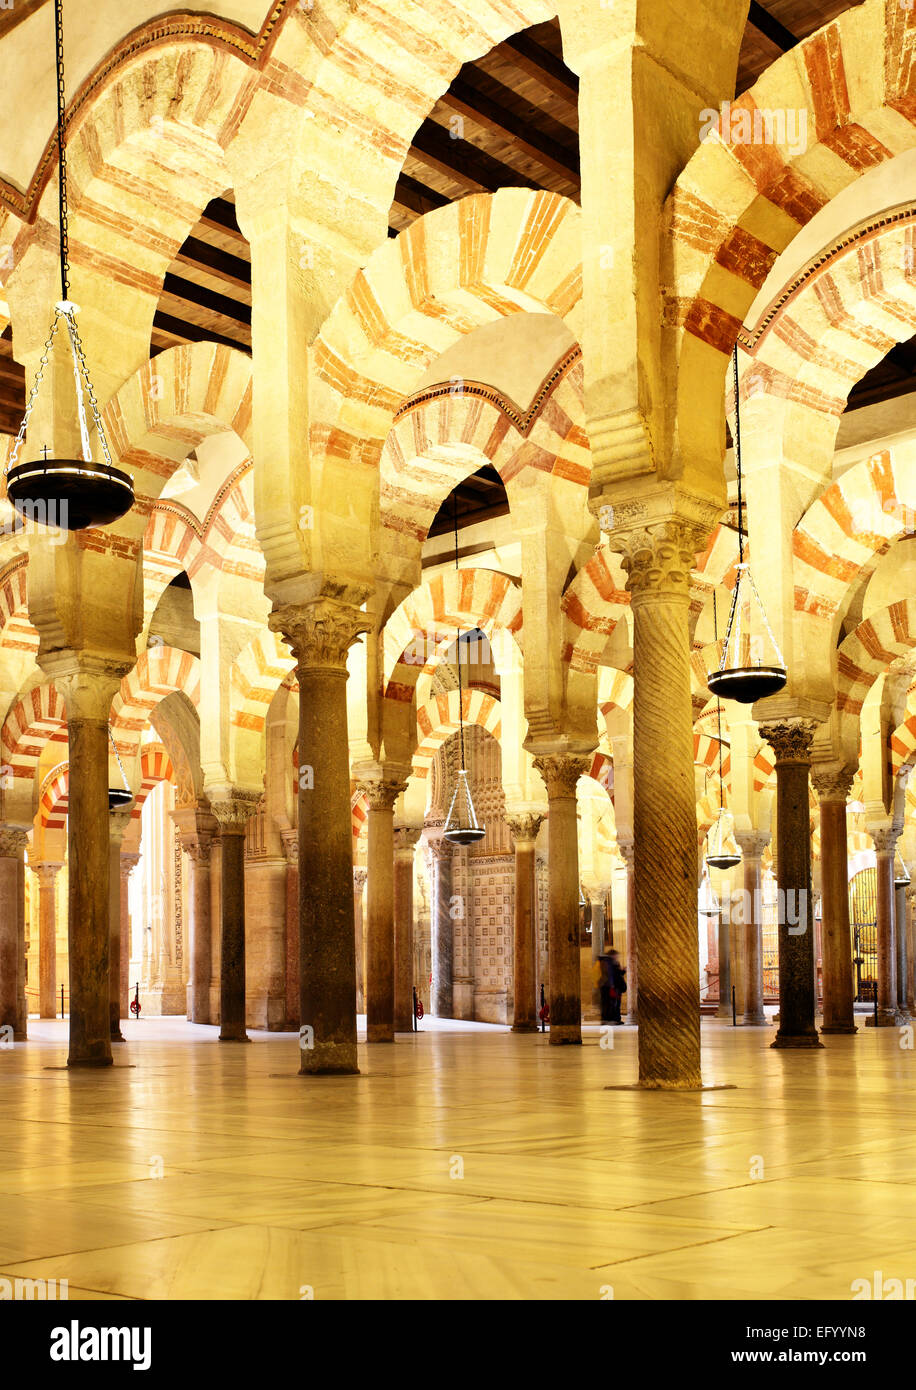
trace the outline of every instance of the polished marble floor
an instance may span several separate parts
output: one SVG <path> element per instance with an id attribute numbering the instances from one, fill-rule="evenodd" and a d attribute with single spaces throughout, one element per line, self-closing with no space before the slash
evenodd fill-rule
<path id="1" fill-rule="evenodd" d="M 896 1029 L 827 1038 L 820 1054 L 773 1052 L 771 1028 L 735 1029 L 716 1019 L 703 1020 L 705 1079 L 736 1088 L 675 1095 L 606 1088 L 636 1079 L 636 1032 L 618 1028 L 608 1049 L 591 1028 L 581 1049 L 550 1049 L 544 1036 L 518 1037 L 501 1028 L 425 1025 L 391 1046 L 362 1046 L 359 1078 L 298 1078 L 296 1039 L 254 1033 L 251 1047 L 218 1044 L 215 1029 L 193 1028 L 182 1020 L 131 1020 L 113 1071 L 67 1073 L 65 1024 L 31 1020 L 31 1042 L 0 1053 L 0 1276 L 68 1280 L 70 1298 L 237 1299 L 849 1299 L 855 1278 L 916 1278 L 916 1053 Z"/>

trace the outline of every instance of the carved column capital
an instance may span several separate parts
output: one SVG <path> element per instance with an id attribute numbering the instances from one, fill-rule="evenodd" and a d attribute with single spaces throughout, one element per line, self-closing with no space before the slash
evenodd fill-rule
<path id="1" fill-rule="evenodd" d="M 43 659 L 42 666 L 54 680 L 67 705 L 68 719 L 94 720 L 108 722 L 112 701 L 124 677 L 130 672 L 134 663 L 112 659 L 94 658 L 81 653 L 78 657 L 69 653 Z"/>
<path id="2" fill-rule="evenodd" d="M 626 864 L 628 869 L 632 869 L 635 857 L 634 842 L 633 838 L 618 838 L 618 848 L 622 857 Z"/>
<path id="3" fill-rule="evenodd" d="M 832 762 L 824 764 L 813 764 L 811 771 L 811 780 L 820 803 L 838 802 L 847 803 L 856 770 L 854 766 Z"/>
<path id="4" fill-rule="evenodd" d="M 451 842 L 445 840 L 441 833 L 427 839 L 427 849 L 431 859 L 434 863 L 450 860 L 453 854 L 453 847 Z"/>
<path id="5" fill-rule="evenodd" d="M 119 847 L 132 819 L 132 812 L 128 809 L 109 812 L 109 835 L 110 843 Z"/>
<path id="6" fill-rule="evenodd" d="M 285 605 L 272 613 L 268 619 L 270 629 L 279 633 L 291 649 L 299 669 L 320 669 L 346 673 L 347 652 L 355 640 L 373 627 L 370 616 L 346 603 L 331 598 L 321 598 L 311 603 Z"/>
<path id="7" fill-rule="evenodd" d="M 614 549 L 622 553 L 622 567 L 627 576 L 627 585 L 634 609 L 644 603 L 674 598 L 688 602 L 691 571 L 695 568 L 697 555 L 705 546 L 708 532 L 706 528 L 693 521 L 679 518 L 669 518 L 640 527 L 615 533 L 612 542 Z"/>
<path id="8" fill-rule="evenodd" d="M 422 832 L 422 827 L 395 827 L 394 834 L 394 852 L 396 858 L 413 859 L 414 850 Z"/>
<path id="9" fill-rule="evenodd" d="M 122 880 L 128 879 L 130 875 L 139 863 L 141 857 L 139 853 L 122 853 L 120 857 L 120 875 Z"/>
<path id="10" fill-rule="evenodd" d="M 563 753 L 552 753 L 533 758 L 533 766 L 540 774 L 546 786 L 549 800 L 562 799 L 575 799 L 578 779 L 587 773 L 591 765 L 591 758 L 587 755 Z"/>
<path id="11" fill-rule="evenodd" d="M 407 782 L 394 779 L 381 778 L 361 781 L 357 784 L 359 792 L 365 795 L 371 810 L 392 810 L 398 798 L 407 788 Z"/>
<path id="12" fill-rule="evenodd" d="M 249 820 L 256 812 L 263 795 L 261 792 L 236 790 L 215 792 L 209 797 L 211 810 L 219 825 L 221 835 L 244 835 Z"/>
<path id="13" fill-rule="evenodd" d="M 62 867 L 62 863 L 46 862 L 29 864 L 36 876 L 42 889 L 53 889 L 57 877 Z"/>
<path id="14" fill-rule="evenodd" d="M 505 819 L 513 839 L 516 848 L 523 847 L 529 848 L 533 847 L 545 817 L 544 813 L 538 812 L 519 812 L 506 815 Z"/>
<path id="15" fill-rule="evenodd" d="M 28 832 L 21 828 L 6 826 L 0 826 L 0 858 L 21 859 L 28 845 Z"/>
<path id="16" fill-rule="evenodd" d="M 891 825 L 885 826 L 869 826 L 869 832 L 875 846 L 876 853 L 883 854 L 894 854 L 901 831 L 898 827 Z"/>
<path id="17" fill-rule="evenodd" d="M 353 879 L 354 891 L 357 895 L 361 895 L 365 887 L 368 876 L 368 871 L 366 867 L 356 865 L 353 869 Z"/>
<path id="18" fill-rule="evenodd" d="M 747 831 L 734 830 L 734 837 L 741 851 L 745 862 L 760 859 L 770 842 L 771 837 L 769 832 Z"/>
<path id="19" fill-rule="evenodd" d="M 760 734 L 771 746 L 774 752 L 777 764 L 801 764 L 810 765 L 810 751 L 815 732 L 819 726 L 816 720 L 801 719 L 787 719 L 760 726 Z"/>
<path id="20" fill-rule="evenodd" d="M 288 863 L 297 867 L 299 856 L 299 844 L 298 829 L 290 829 L 281 831 L 281 838 Z"/>

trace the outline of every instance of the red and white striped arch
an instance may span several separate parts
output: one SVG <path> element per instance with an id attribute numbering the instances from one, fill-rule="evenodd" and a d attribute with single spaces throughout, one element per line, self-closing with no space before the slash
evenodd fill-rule
<path id="1" fill-rule="evenodd" d="M 0 750 L 4 767 L 10 767 L 13 779 L 32 780 L 47 741 L 63 744 L 67 742 L 67 717 L 65 700 L 53 683 L 46 682 L 34 687 L 15 702 L 5 720 L 0 737 Z"/>
<path id="2" fill-rule="evenodd" d="M 284 644 L 278 634 L 271 631 L 262 631 L 242 650 L 233 662 L 230 672 L 230 722 L 234 729 L 259 735 L 263 732 L 269 707 L 276 693 L 296 665 L 288 647 Z"/>
<path id="3" fill-rule="evenodd" d="M 28 614 L 27 579 L 28 556 L 23 554 L 11 562 L 0 577 L 0 648 L 14 651 L 36 657 L 39 644 L 39 635 L 30 622 Z"/>
<path id="4" fill-rule="evenodd" d="M 873 614 L 845 638 L 837 653 L 837 709 L 841 714 L 858 716 L 870 688 L 897 658 L 906 654 L 916 645 L 916 599 L 903 599 Z"/>
<path id="5" fill-rule="evenodd" d="M 412 760 L 413 772 L 417 777 L 426 778 L 438 750 L 451 735 L 460 729 L 459 707 L 465 726 L 476 725 L 499 740 L 501 733 L 501 703 L 493 696 L 477 689 L 463 690 L 460 698 L 457 690 L 436 696 L 417 711 L 418 745 Z"/>
<path id="6" fill-rule="evenodd" d="M 201 661 L 191 653 L 162 644 L 152 646 L 140 656 L 135 666 L 123 680 L 112 704 L 111 724 L 113 736 L 120 752 L 129 756 L 136 755 L 143 735 L 150 725 L 150 716 L 160 701 L 176 691 L 182 691 L 196 708 L 200 703 Z"/>

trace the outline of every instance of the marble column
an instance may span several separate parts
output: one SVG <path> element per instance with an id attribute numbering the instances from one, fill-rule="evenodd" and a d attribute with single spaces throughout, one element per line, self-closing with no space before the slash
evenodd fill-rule
<path id="1" fill-rule="evenodd" d="M 804 719 L 788 719 L 760 727 L 760 733 L 774 750 L 777 787 L 776 858 L 779 901 L 778 920 L 780 1009 L 778 1031 L 773 1048 L 821 1048 L 815 1022 L 815 960 L 809 796 L 810 750 L 817 723 Z"/>
<path id="2" fill-rule="evenodd" d="M 139 853 L 126 853 L 122 852 L 120 856 L 119 872 L 120 886 L 120 969 L 119 976 L 120 998 L 120 1018 L 129 1018 L 130 992 L 130 963 L 131 939 L 129 901 L 129 887 L 130 875 L 139 863 L 140 859 Z"/>
<path id="3" fill-rule="evenodd" d="M 908 1023 L 910 1019 L 907 998 L 908 976 L 908 945 L 906 925 L 907 920 L 906 903 L 906 881 L 898 883 L 895 879 L 894 887 L 895 893 L 895 934 L 897 953 L 898 1022 Z"/>
<path id="4" fill-rule="evenodd" d="M 354 940 L 356 964 L 356 980 L 357 1014 L 366 1014 L 366 951 L 364 909 L 364 893 L 369 871 L 363 867 L 354 866 L 353 872 L 354 914 Z"/>
<path id="5" fill-rule="evenodd" d="M 25 1040 L 27 1036 L 27 1022 L 22 995 L 22 979 L 25 956 L 24 857 L 29 832 L 21 828 L 0 826 L 0 1027 L 12 1027 L 14 1041 Z"/>
<path id="6" fill-rule="evenodd" d="M 764 1009 L 761 857 L 769 841 L 769 834 L 735 831 L 735 838 L 742 852 L 743 863 L 744 891 L 742 912 L 745 947 L 744 996 L 739 1005 L 743 1010 L 743 1023 L 747 1026 L 765 1025 L 768 1021 Z"/>
<path id="7" fill-rule="evenodd" d="M 431 899 L 432 970 L 433 976 L 431 1006 L 431 1013 L 437 1017 L 454 1018 L 453 983 L 454 957 L 454 924 L 451 916 L 453 847 L 441 834 L 429 840 L 429 850 L 432 873 Z"/>
<path id="8" fill-rule="evenodd" d="M 618 846 L 626 867 L 626 950 L 627 992 L 624 998 L 624 1016 L 626 1023 L 632 1026 L 638 1026 L 638 968 L 636 927 L 634 869 L 635 853 L 632 839 L 623 838 L 618 840 Z"/>
<path id="9" fill-rule="evenodd" d="M 124 1042 L 121 1030 L 122 1008 L 121 978 L 122 940 L 121 843 L 131 821 L 131 810 L 109 812 L 109 836 L 110 848 L 109 871 L 109 1011 L 110 1037 L 112 1042 Z"/>
<path id="10" fill-rule="evenodd" d="M 870 829 L 876 852 L 876 874 L 877 884 L 876 905 L 878 1026 L 896 1026 L 898 1022 L 897 993 L 897 956 L 894 914 L 894 861 L 899 829 L 890 826 Z M 874 1015 L 869 1015 L 869 1022 L 874 1025 Z"/>
<path id="11" fill-rule="evenodd" d="M 215 786 L 207 791 L 211 810 L 219 826 L 221 854 L 220 937 L 220 1041 L 247 1042 L 246 1023 L 245 901 L 244 853 L 246 828 L 261 799 L 261 792 Z"/>
<path id="12" fill-rule="evenodd" d="M 533 764 L 545 783 L 548 797 L 548 852 L 549 888 L 548 943 L 549 1040 L 552 1045 L 581 1044 L 581 981 L 579 939 L 579 885 L 576 787 L 579 779 L 588 771 L 590 760 L 581 754 L 553 753 L 535 757 Z"/>
<path id="13" fill-rule="evenodd" d="M 70 1017 L 68 1068 L 112 1065 L 109 992 L 110 874 L 109 811 L 109 717 L 112 700 L 131 665 L 107 662 L 74 667 L 69 664 L 58 672 L 45 664 L 67 702 L 69 747 L 68 862 L 69 901 L 68 906 Z"/>
<path id="14" fill-rule="evenodd" d="M 395 997 L 394 882 L 394 805 L 407 783 L 394 778 L 363 781 L 358 788 L 365 794 L 369 804 L 368 823 L 367 982 L 367 1040 L 371 1043 L 392 1042 L 394 1038 Z"/>
<path id="15" fill-rule="evenodd" d="M 730 902 L 729 875 L 724 878 L 719 896 L 722 906 L 718 916 L 717 935 L 718 977 L 719 976 L 717 1017 L 730 1019 L 732 1015 L 731 987 L 732 983 L 732 969 L 730 931 L 731 903 Z"/>
<path id="16" fill-rule="evenodd" d="M 812 782 L 818 797 L 820 818 L 822 911 L 821 925 L 823 975 L 823 1023 L 821 1031 L 826 1034 L 851 1034 L 857 1031 L 854 1019 L 854 986 L 849 903 L 847 845 L 847 801 L 854 774 L 853 768 L 831 764 L 812 767 Z"/>
<path id="17" fill-rule="evenodd" d="M 280 832 L 286 861 L 286 931 L 285 936 L 286 958 L 285 968 L 286 972 L 286 1031 L 297 1031 L 299 1026 L 299 932 L 298 909 L 299 895 L 298 872 L 298 831 L 293 827 Z"/>
<path id="18" fill-rule="evenodd" d="M 413 1028 L 413 969 L 414 957 L 413 888 L 414 850 L 422 829 L 401 827 L 394 830 L 394 938 L 395 942 L 394 1032 L 411 1032 Z"/>
<path id="19" fill-rule="evenodd" d="M 536 894 L 535 872 L 536 864 L 536 840 L 544 817 L 536 812 L 507 815 L 506 821 L 514 840 L 515 852 L 515 880 L 513 964 L 514 990 L 512 1032 L 533 1033 L 538 1031 L 537 974 Z"/>
<path id="20" fill-rule="evenodd" d="M 590 893 L 589 898 L 591 917 L 591 962 L 593 971 L 596 963 L 605 950 L 605 907 L 606 897 L 604 893 Z M 594 1017 L 600 1017 L 600 992 L 597 986 L 593 986 L 591 994 L 591 1012 Z"/>
<path id="21" fill-rule="evenodd" d="M 285 606 L 271 614 L 270 627 L 283 635 L 296 657 L 299 688 L 299 785 L 298 798 L 299 867 L 300 1075 L 358 1074 L 356 1015 L 356 979 L 351 798 L 346 693 L 348 648 L 372 623 L 359 609 L 336 599 L 320 599 L 310 603 Z"/>
<path id="22" fill-rule="evenodd" d="M 633 702 L 633 810 L 635 925 L 638 957 L 639 1085 L 648 1088 L 696 1088 L 702 1084 L 700 1059 L 699 960 L 696 887 L 696 805 L 694 773 L 691 646 L 688 622 L 690 576 L 705 542 L 714 514 L 699 498 L 678 499 L 691 515 L 673 515 L 639 529 L 612 534 L 610 543 L 622 551 L 633 616 L 634 689 Z"/>
<path id="23" fill-rule="evenodd" d="M 194 805 L 173 811 L 172 818 L 180 835 L 181 845 L 189 859 L 189 964 L 186 994 L 186 1017 L 194 1024 L 211 1024 L 210 985 L 212 974 L 211 858 L 217 823 L 215 817 Z"/>
<path id="24" fill-rule="evenodd" d="M 58 1002 L 57 985 L 57 937 L 56 884 L 62 864 L 45 862 L 31 866 L 38 880 L 39 926 L 39 1014 L 41 1018 L 56 1018 Z"/>
<path id="25" fill-rule="evenodd" d="M 916 973 L 916 901 L 916 884 L 910 884 L 904 889 L 906 913 L 905 918 L 907 938 L 907 956 L 908 964 L 906 988 L 907 1009 L 911 1016 L 916 1015 L 916 999 L 914 995 L 914 973 Z"/>

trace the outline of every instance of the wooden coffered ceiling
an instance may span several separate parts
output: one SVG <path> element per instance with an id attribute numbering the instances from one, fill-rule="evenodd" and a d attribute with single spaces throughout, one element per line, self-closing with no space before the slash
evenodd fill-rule
<path id="1" fill-rule="evenodd" d="M 477 61 L 465 65 L 417 132 L 406 158 L 389 215 L 389 235 L 396 235 L 424 213 L 470 193 L 515 186 L 545 189 L 580 199 L 577 104 L 578 78 L 563 62 L 559 23 L 552 21 L 531 28 L 503 42 Z M 153 354 L 173 345 L 207 339 L 251 351 L 251 274 L 249 245 L 238 228 L 231 193 L 211 203 L 170 267 L 154 321 L 151 346 Z M 846 0 L 766 0 L 766 7 L 752 0 L 738 67 L 736 95 L 747 89 L 776 58 L 852 5 Z M 916 353 L 907 345 L 891 353 L 851 394 L 850 407 L 916 390 Z M 9 332 L 0 339 L 0 432 L 16 432 L 24 404 L 24 373 L 12 359 Z M 0 40 L 24 18 L 48 0 L 18 0 L 13 10 L 0 12 Z"/>

